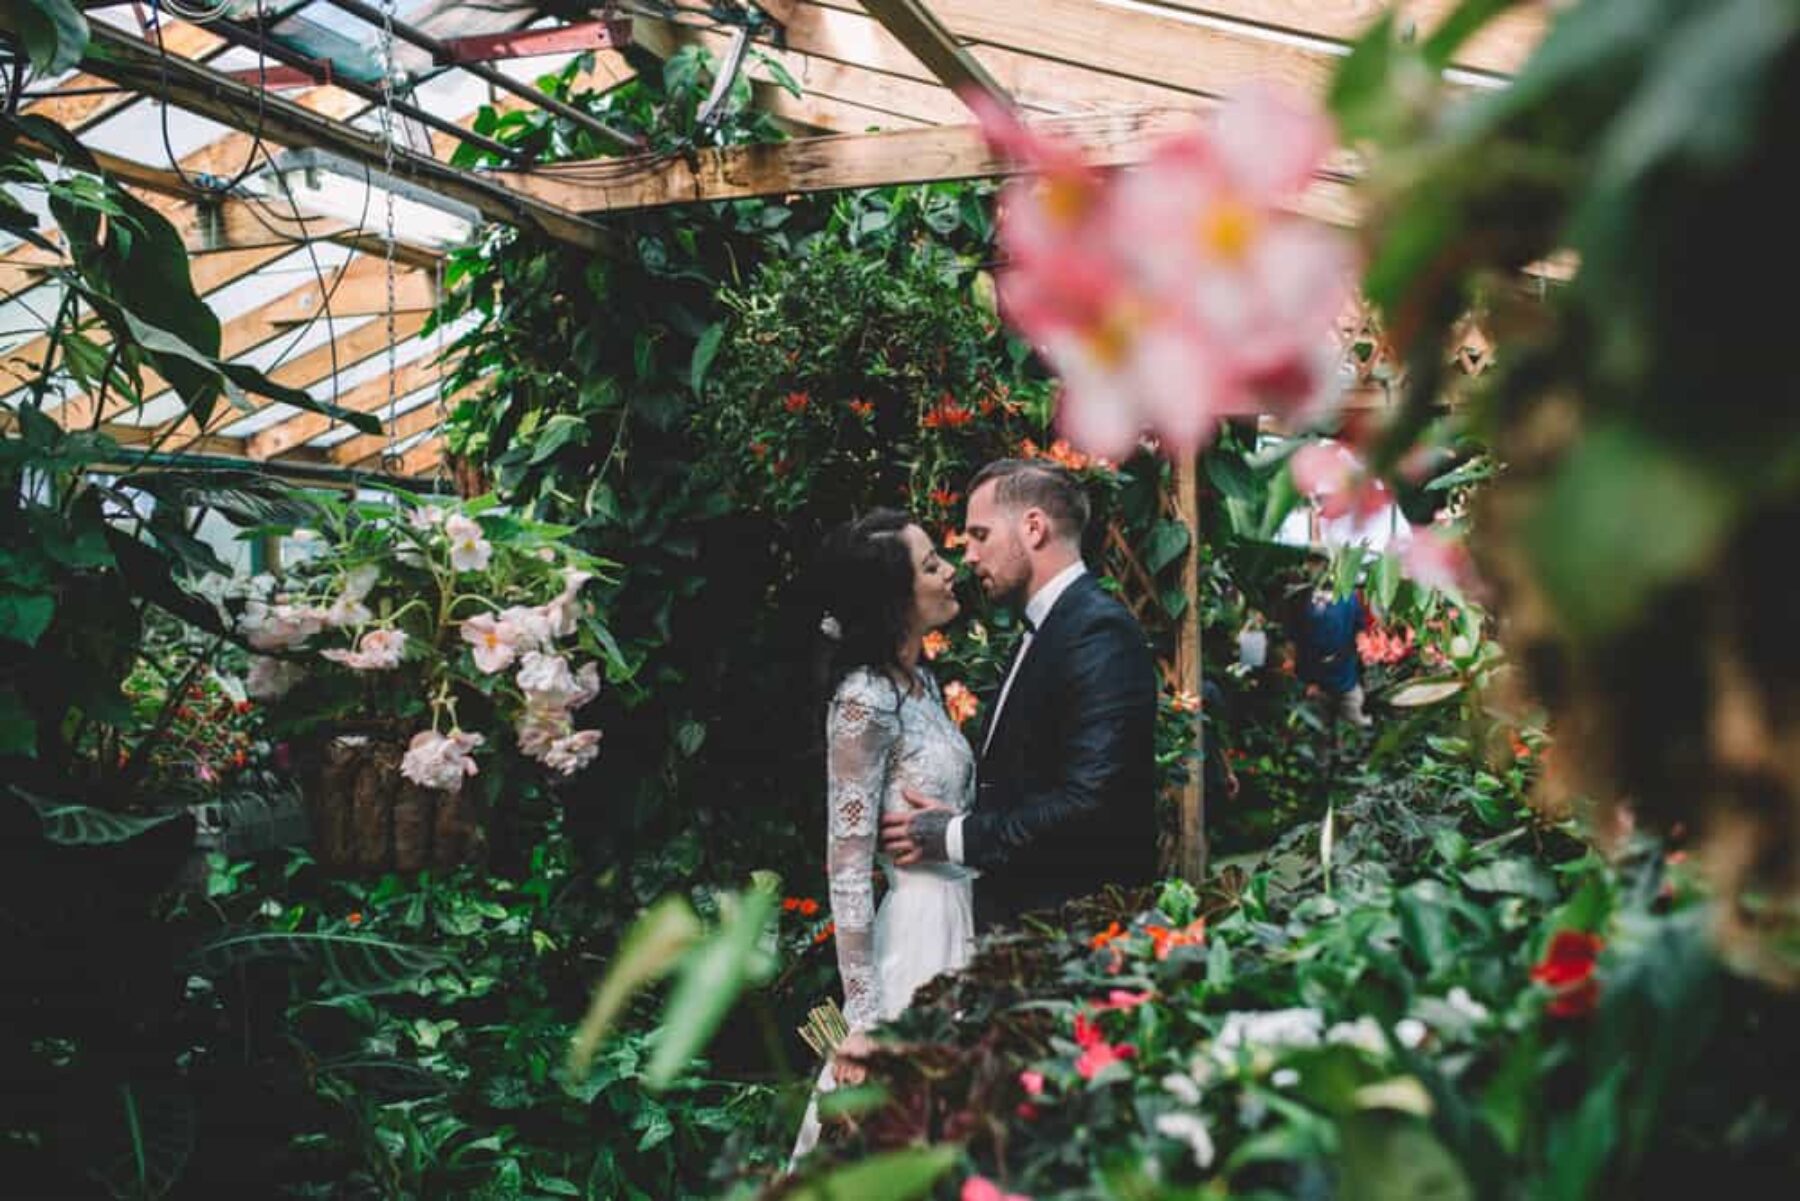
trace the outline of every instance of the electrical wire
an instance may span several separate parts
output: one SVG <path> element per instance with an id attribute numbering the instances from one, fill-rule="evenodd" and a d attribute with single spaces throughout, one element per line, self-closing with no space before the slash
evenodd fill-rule
<path id="1" fill-rule="evenodd" d="M 258 151 L 262 148 L 266 111 L 268 59 L 259 38 L 257 57 L 258 81 L 256 117 L 251 146 L 242 167 L 225 182 L 206 174 L 198 178 L 189 176 L 174 152 L 169 124 L 170 96 L 171 90 L 168 71 L 171 58 L 163 38 L 161 12 L 165 7 L 182 15 L 172 0 L 151 0 L 152 16 L 150 23 L 160 61 L 160 130 L 165 152 L 174 171 L 184 185 L 205 192 L 229 193 L 245 180 L 254 168 Z M 264 13 L 264 0 L 256 0 L 257 24 L 261 26 Z M 230 6 L 229 0 L 224 0 L 213 15 L 200 21 L 215 19 Z"/>

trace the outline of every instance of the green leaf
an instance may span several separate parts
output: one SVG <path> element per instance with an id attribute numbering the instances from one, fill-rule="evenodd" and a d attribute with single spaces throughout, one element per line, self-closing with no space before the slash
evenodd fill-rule
<path id="1" fill-rule="evenodd" d="M 33 647 L 53 620 L 56 606 L 54 596 L 47 594 L 0 591 L 0 638 Z"/>
<path id="2" fill-rule="evenodd" d="M 75 0 L 4 0 L 0 5 L 0 16 L 6 17 L 5 24 L 17 31 L 26 48 L 34 70 L 41 75 L 58 74 L 77 66 L 86 50 L 90 35 L 88 24 Z"/>
<path id="3" fill-rule="evenodd" d="M 589 1070 L 596 1052 L 627 1002 L 638 990 L 666 975 L 702 934 L 701 924 L 684 898 L 668 895 L 639 917 L 624 937 L 604 980 L 597 988 L 587 1012 L 575 1034 L 567 1059 L 567 1071 L 572 1078 L 579 1081 Z"/>
<path id="4" fill-rule="evenodd" d="M 224 938 L 200 947 L 187 958 L 190 969 L 217 976 L 242 963 L 276 960 L 319 968 L 337 992 L 354 995 L 373 994 L 406 988 L 425 974 L 442 968 L 452 961 L 445 952 L 363 936 L 336 934 L 256 933 Z"/>
<path id="5" fill-rule="evenodd" d="M 691 362 L 689 382 L 692 390 L 697 396 L 702 394 L 706 377 L 722 343 L 726 330 L 725 322 L 718 322 L 708 327 L 696 342 Z"/>
<path id="6" fill-rule="evenodd" d="M 332 402 L 313 398 L 308 392 L 278 383 L 260 371 L 246 364 L 220 363 L 220 370 L 230 384 L 248 393 L 265 397 L 340 421 L 365 434 L 380 434 L 383 428 L 379 414 L 344 408 Z"/>
<path id="7" fill-rule="evenodd" d="M 648 1087 L 659 1090 L 669 1087 L 686 1064 L 705 1046 L 745 985 L 766 975 L 769 967 L 762 945 L 763 935 L 777 908 L 777 896 L 771 889 L 751 888 L 723 906 L 725 919 L 715 935 L 686 956 L 657 1034 L 655 1050 L 644 1077 Z"/>
<path id="8" fill-rule="evenodd" d="M 1556 894 L 1555 887 L 1539 868 L 1528 860 L 1514 857 L 1479 865 L 1462 873 L 1461 879 L 1466 886 L 1475 891 L 1523 896 L 1544 901 L 1555 900 Z"/>
<path id="9" fill-rule="evenodd" d="M 551 417 L 535 440 L 529 462 L 534 465 L 544 462 L 571 443 L 580 443 L 586 440 L 588 429 L 586 422 L 579 416 L 563 413 Z"/>
<path id="10" fill-rule="evenodd" d="M 37 731 L 35 718 L 12 686 L 0 690 L 0 756 L 16 755 L 26 757 L 36 757 Z"/>
<path id="11" fill-rule="evenodd" d="M 1365 1112 L 1341 1121 L 1340 1192 L 1343 1201 L 1474 1201 L 1476 1193 L 1457 1161 L 1418 1118 L 1383 1112 Z"/>
<path id="12" fill-rule="evenodd" d="M 108 1116 L 114 1119 L 98 1127 L 101 1133 L 97 1144 L 88 1148 L 90 1171 L 114 1197 L 155 1198 L 166 1196 L 179 1182 L 195 1146 L 195 1117 L 193 1096 L 181 1086 L 120 1083 L 115 1098 L 118 1109 Z"/>
<path id="13" fill-rule="evenodd" d="M 184 810 L 141 816 L 122 814 L 76 804 L 59 804 L 15 789 L 37 812 L 43 824 L 42 831 L 48 841 L 57 845 L 88 846 L 116 845 L 129 842 L 150 830 L 178 821 L 192 821 L 191 815 Z"/>
<path id="14" fill-rule="evenodd" d="M 929 1195 L 932 1185 L 958 1162 L 961 1156 L 960 1148 L 939 1146 L 888 1152 L 839 1168 L 788 1193 L 788 1201 L 910 1201 Z"/>
<path id="15" fill-rule="evenodd" d="M 1401 891 L 1395 898 L 1402 940 L 1419 964 L 1430 970 L 1435 966 L 1449 962 L 1453 947 L 1448 889 L 1437 880 L 1419 880 Z"/>
<path id="16" fill-rule="evenodd" d="M 1383 130 L 1383 115 L 1392 103 L 1390 81 L 1397 52 L 1393 12 L 1387 11 L 1366 30 L 1339 64 L 1331 82 L 1326 100 L 1345 137 L 1351 140 L 1378 136 Z"/>
<path id="17" fill-rule="evenodd" d="M 1518 0 L 1465 0 L 1447 17 L 1424 43 L 1423 51 L 1426 64 L 1438 71 L 1449 66 L 1456 52 L 1477 32 L 1499 14 L 1517 5 Z"/>
<path id="18" fill-rule="evenodd" d="M 1158 573 L 1180 558 L 1188 549 L 1191 542 L 1191 534 L 1185 522 L 1165 518 L 1156 525 L 1146 540 L 1143 550 L 1144 568 L 1153 575 Z"/>
<path id="19" fill-rule="evenodd" d="M 1465 687 L 1460 679 L 1414 681 L 1403 685 L 1386 696 L 1386 703 L 1391 706 L 1403 708 L 1424 706 L 1439 703 L 1456 695 Z"/>

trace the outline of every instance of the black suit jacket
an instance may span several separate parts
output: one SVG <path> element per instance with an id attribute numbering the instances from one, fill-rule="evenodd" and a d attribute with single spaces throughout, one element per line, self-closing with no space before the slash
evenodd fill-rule
<path id="1" fill-rule="evenodd" d="M 979 766 L 977 802 L 962 828 L 963 861 L 983 873 L 975 888 L 977 923 L 985 928 L 1095 891 L 1107 883 L 1134 885 L 1150 882 L 1155 876 L 1156 804 L 1154 733 L 1157 688 L 1154 662 L 1142 630 L 1131 613 L 1086 573 L 1071 584 L 1052 607 L 1019 669 Z"/>

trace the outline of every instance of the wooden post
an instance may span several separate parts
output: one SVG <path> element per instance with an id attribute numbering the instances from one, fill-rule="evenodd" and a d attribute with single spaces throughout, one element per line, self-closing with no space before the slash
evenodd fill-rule
<path id="1" fill-rule="evenodd" d="M 1200 541 L 1198 457 L 1185 457 L 1176 463 L 1174 471 L 1175 503 L 1179 515 L 1190 531 L 1190 546 L 1183 565 L 1182 588 L 1188 603 L 1180 621 L 1175 661 L 1178 690 L 1200 696 L 1203 692 L 1198 561 Z M 1181 876 L 1197 885 L 1204 877 L 1208 858 L 1205 831 L 1204 773 L 1198 764 L 1190 773 L 1180 795 L 1180 823 L 1176 869 Z M 1196 717 L 1195 739 L 1196 748 L 1205 754 L 1204 723 Z"/>

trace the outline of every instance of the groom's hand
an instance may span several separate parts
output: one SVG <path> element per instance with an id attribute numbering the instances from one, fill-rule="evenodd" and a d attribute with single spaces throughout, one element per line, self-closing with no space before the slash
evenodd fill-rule
<path id="1" fill-rule="evenodd" d="M 903 796 L 912 811 L 883 815 L 880 824 L 880 847 L 897 866 L 911 866 L 925 862 L 943 862 L 947 858 L 945 850 L 945 831 L 953 814 L 950 808 L 933 799 L 911 789 L 903 789 Z"/>

